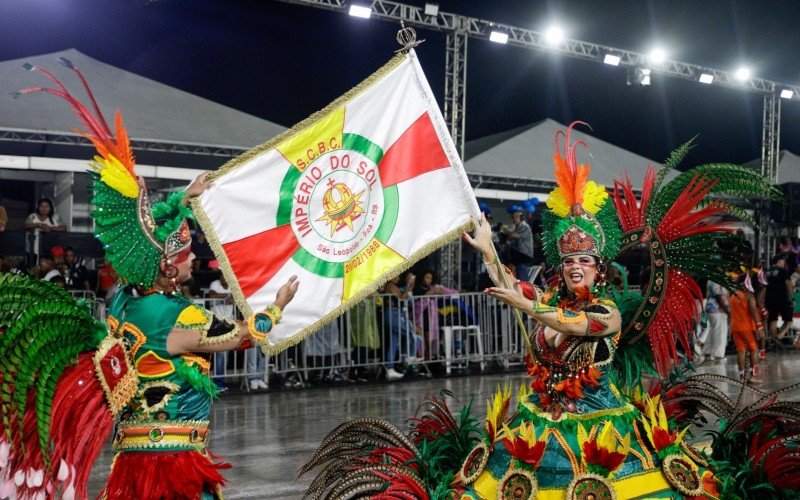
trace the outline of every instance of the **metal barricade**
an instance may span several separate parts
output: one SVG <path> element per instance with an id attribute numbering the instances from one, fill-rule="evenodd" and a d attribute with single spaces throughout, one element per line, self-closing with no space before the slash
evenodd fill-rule
<path id="1" fill-rule="evenodd" d="M 375 294 L 356 305 L 333 322 L 297 345 L 275 356 L 274 373 L 284 376 L 288 386 L 299 387 L 318 382 L 379 378 L 387 369 L 400 365 L 414 368 L 423 375 L 440 368 L 449 374 L 455 369 L 483 370 L 492 363 L 504 368 L 523 364 L 525 347 L 511 308 L 482 293 L 462 293 L 442 295 L 429 295 L 401 300 L 393 296 Z"/>
<path id="2" fill-rule="evenodd" d="M 266 357 L 257 346 L 248 350 L 216 353 L 211 356 L 211 378 L 222 388 L 263 389 L 275 375 L 286 387 L 302 387 L 315 384 L 376 379 L 382 377 L 388 368 L 402 367 L 430 377 L 433 373 L 449 374 L 456 370 L 482 371 L 492 366 L 502 368 L 523 365 L 525 346 L 512 308 L 483 293 L 460 293 L 414 297 L 404 300 L 388 295 L 374 294 L 361 302 L 308 338 L 274 356 Z M 198 298 L 192 300 L 220 318 L 239 320 L 243 319 L 229 298 Z M 95 311 L 103 304 L 89 291 L 72 293 L 91 302 Z"/>

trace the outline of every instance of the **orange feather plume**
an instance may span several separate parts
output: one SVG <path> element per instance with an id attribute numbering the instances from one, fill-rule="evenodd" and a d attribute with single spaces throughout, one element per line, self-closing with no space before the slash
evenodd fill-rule
<path id="1" fill-rule="evenodd" d="M 558 131 L 555 138 L 554 171 L 556 182 L 564 194 L 567 203 L 570 208 L 576 204 L 582 204 L 584 200 L 584 193 L 590 170 L 590 164 L 578 164 L 576 158 L 576 150 L 578 146 L 588 147 L 584 141 L 569 142 L 572 129 L 575 125 L 588 125 L 584 122 L 574 121 L 568 127 L 566 133 Z M 561 155 L 560 139 L 564 144 L 564 156 Z"/>

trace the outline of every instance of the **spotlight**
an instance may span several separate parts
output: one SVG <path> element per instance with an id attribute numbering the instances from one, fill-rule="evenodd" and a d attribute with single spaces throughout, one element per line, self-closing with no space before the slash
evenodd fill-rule
<path id="1" fill-rule="evenodd" d="M 736 72 L 735 74 L 736 78 L 740 80 L 741 81 L 747 80 L 750 76 L 750 71 L 748 68 L 744 67 L 740 67 Z"/>
<path id="2" fill-rule="evenodd" d="M 497 31 L 492 31 L 490 35 L 490 41 L 502 44 L 506 44 L 508 40 L 508 34 L 503 32 Z"/>
<path id="3" fill-rule="evenodd" d="M 371 15 L 371 8 L 367 6 L 352 4 L 349 10 L 349 15 L 360 18 L 369 19 Z"/>
<path id="4" fill-rule="evenodd" d="M 714 78 L 713 75 L 706 73 L 702 73 L 699 78 L 699 82 L 702 83 L 706 84 L 710 84 L 712 83 Z"/>
<path id="5" fill-rule="evenodd" d="M 651 51 L 648 58 L 652 63 L 661 64 L 666 58 L 666 54 L 661 48 L 656 48 Z"/>
<path id="6" fill-rule="evenodd" d="M 618 66 L 620 63 L 621 59 L 619 56 L 611 54 L 606 54 L 604 58 L 604 63 L 607 64 L 614 66 Z"/>
<path id="7" fill-rule="evenodd" d="M 785 89 L 781 91 L 780 96 L 781 98 L 790 99 L 793 97 L 794 93 L 791 89 Z"/>
<path id="8" fill-rule="evenodd" d="M 552 45 L 556 45 L 563 41 L 564 37 L 564 33 L 562 29 L 558 26 L 554 26 L 547 29 L 545 33 L 545 38 L 548 44 Z"/>
<path id="9" fill-rule="evenodd" d="M 643 86 L 649 86 L 651 83 L 651 70 L 647 68 L 629 68 L 626 83 L 630 86 L 636 85 Z"/>
<path id="10" fill-rule="evenodd" d="M 430 16 L 437 16 L 439 11 L 439 6 L 438 4 L 430 3 L 426 3 L 424 9 L 424 14 Z"/>

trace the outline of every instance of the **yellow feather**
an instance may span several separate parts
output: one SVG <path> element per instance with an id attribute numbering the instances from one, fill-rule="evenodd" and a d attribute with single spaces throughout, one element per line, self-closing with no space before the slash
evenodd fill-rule
<path id="1" fill-rule="evenodd" d="M 527 401 L 528 397 L 532 394 L 532 390 L 528 383 L 521 383 L 518 390 L 517 395 L 517 402 L 520 403 Z"/>
<path id="2" fill-rule="evenodd" d="M 590 214 L 595 215 L 602 207 L 606 202 L 608 198 L 608 194 L 604 186 L 596 184 L 594 181 L 588 181 L 585 186 L 584 192 L 583 207 Z"/>
<path id="3" fill-rule="evenodd" d="M 659 426 L 665 430 L 669 430 L 669 426 L 668 422 L 663 405 L 659 404 L 658 408 L 659 412 Z"/>
<path id="4" fill-rule="evenodd" d="M 556 215 L 559 217 L 566 217 L 569 213 L 571 208 L 568 203 L 564 192 L 561 187 L 556 187 L 550 194 L 546 202 L 547 207 Z"/>
<path id="5" fill-rule="evenodd" d="M 100 174 L 102 182 L 118 192 L 122 195 L 129 198 L 138 198 L 139 188 L 137 181 L 132 177 L 130 173 L 117 158 L 109 154 L 107 158 L 103 158 L 99 156 L 94 156 L 93 168 Z"/>

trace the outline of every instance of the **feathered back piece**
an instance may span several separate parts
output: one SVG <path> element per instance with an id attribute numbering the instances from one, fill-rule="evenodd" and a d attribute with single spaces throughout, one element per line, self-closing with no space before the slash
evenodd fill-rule
<path id="1" fill-rule="evenodd" d="M 730 289 L 735 289 L 736 282 L 726 273 L 738 269 L 742 263 L 742 255 L 736 251 L 742 241 L 731 222 L 721 222 L 722 216 L 730 216 L 755 225 L 753 218 L 729 199 L 781 199 L 780 191 L 758 172 L 742 166 L 730 164 L 705 164 L 684 172 L 665 184 L 666 175 L 682 160 L 693 144 L 689 141 L 673 152 L 658 174 L 652 166 L 647 170 L 641 191 L 641 202 L 637 202 L 630 180 L 627 175 L 614 183 L 613 201 L 624 233 L 621 253 L 644 244 L 650 252 L 650 280 L 643 285 L 643 300 L 638 310 L 626 325 L 617 354 L 617 360 L 629 364 L 625 369 L 633 379 L 638 379 L 639 367 L 654 366 L 659 375 L 664 376 L 677 364 L 676 338 L 690 358 L 689 333 L 700 319 L 702 295 L 695 279 L 706 278 Z M 646 335 L 651 348 L 627 350 L 638 353 L 635 359 L 625 360 L 626 346 L 637 342 Z"/>
<path id="2" fill-rule="evenodd" d="M 558 266 L 562 258 L 577 254 L 587 254 L 594 255 L 603 260 L 612 258 L 616 255 L 621 234 L 613 208 L 607 201 L 609 196 L 604 187 L 588 179 L 590 172 L 590 164 L 579 164 L 577 160 L 577 150 L 580 146 L 589 149 L 584 141 L 571 142 L 571 133 L 574 126 L 585 123 L 576 121 L 569 125 L 566 131 L 558 131 L 555 138 L 554 170 L 557 187 L 551 192 L 547 202 L 548 209 L 543 215 L 542 223 L 543 227 L 544 252 L 549 265 Z"/>
<path id="3" fill-rule="evenodd" d="M 100 450 L 110 434 L 114 420 L 95 370 L 92 353 L 107 333 L 106 326 L 93 318 L 87 304 L 78 302 L 68 293 L 54 284 L 20 275 L 0 274 L 0 374 L 2 381 L 0 397 L 0 479 L 0 498 L 85 498 L 88 476 Z"/>
<path id="4" fill-rule="evenodd" d="M 43 74 L 55 84 L 57 88 L 35 87 L 23 89 L 15 94 L 15 98 L 25 94 L 44 92 L 57 96 L 69 104 L 86 130 L 77 132 L 91 141 L 98 153 L 91 163 L 93 217 L 96 224 L 95 235 L 104 245 L 107 257 L 120 276 L 129 282 L 148 288 L 155 283 L 161 258 L 175 256 L 190 245 L 190 237 L 185 218 L 191 216 L 191 211 L 180 203 L 184 193 L 175 193 L 164 203 L 157 203 L 151 206 L 147 190 L 142 179 L 136 177 L 134 157 L 120 111 L 115 114 L 115 128 L 112 132 L 82 74 L 70 60 L 59 58 L 59 62 L 77 75 L 91 102 L 91 110 L 71 94 L 65 86 L 50 72 L 29 64 L 24 65 L 25 69 Z"/>

